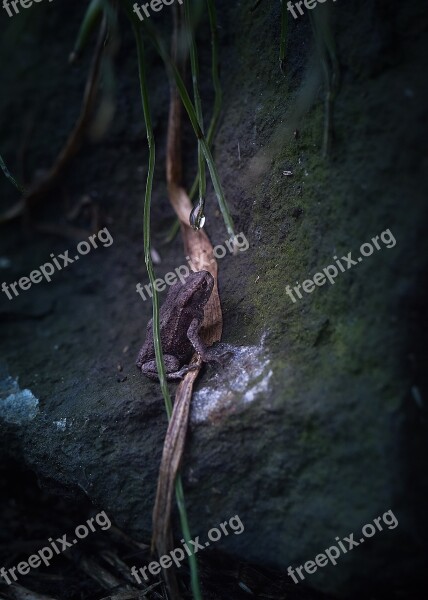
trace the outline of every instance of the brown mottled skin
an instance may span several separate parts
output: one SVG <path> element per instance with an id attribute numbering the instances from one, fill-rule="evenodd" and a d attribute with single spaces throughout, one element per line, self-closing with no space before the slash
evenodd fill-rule
<path id="1" fill-rule="evenodd" d="M 204 317 L 204 308 L 211 295 L 214 285 L 214 277 L 207 271 L 198 271 L 190 274 L 184 283 L 178 282 L 171 287 L 165 301 L 160 310 L 160 334 L 165 366 L 168 380 L 181 379 L 190 369 L 185 365 L 196 350 L 204 362 L 218 360 L 210 349 L 205 346 L 198 334 Z M 137 367 L 150 379 L 158 380 L 158 376 L 155 358 L 152 321 L 151 319 L 147 326 L 147 332 L 146 339 L 139 353 L 136 363 Z"/>

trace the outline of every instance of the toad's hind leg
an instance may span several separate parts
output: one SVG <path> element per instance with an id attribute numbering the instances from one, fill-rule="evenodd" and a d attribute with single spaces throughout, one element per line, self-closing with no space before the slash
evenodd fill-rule
<path id="1" fill-rule="evenodd" d="M 166 373 L 166 380 L 171 381 L 181 379 L 187 372 L 196 368 L 196 366 L 188 367 L 181 367 L 180 362 L 177 358 L 171 355 L 164 355 L 164 361 Z M 144 375 L 153 380 L 159 380 L 156 362 L 155 360 L 151 360 L 141 365 L 141 371 Z"/>
<path id="2" fill-rule="evenodd" d="M 144 375 L 153 380 L 159 380 L 159 377 L 157 369 L 156 361 L 154 359 L 138 365 L 141 369 L 141 371 Z M 171 375 L 176 372 L 180 369 L 180 364 L 179 360 L 175 357 L 171 355 L 164 355 L 164 360 L 166 375 L 169 380 Z"/>

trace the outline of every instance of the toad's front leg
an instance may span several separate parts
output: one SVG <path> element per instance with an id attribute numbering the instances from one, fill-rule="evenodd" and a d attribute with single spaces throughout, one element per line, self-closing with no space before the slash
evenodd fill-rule
<path id="1" fill-rule="evenodd" d="M 216 362 L 223 366 L 223 360 L 220 359 L 228 353 L 228 352 L 223 353 L 219 353 L 218 349 L 207 346 L 202 340 L 199 334 L 199 329 L 201 328 L 201 324 L 199 320 L 195 318 L 192 321 L 188 329 L 187 334 L 188 338 L 192 344 L 194 348 L 204 362 Z"/>

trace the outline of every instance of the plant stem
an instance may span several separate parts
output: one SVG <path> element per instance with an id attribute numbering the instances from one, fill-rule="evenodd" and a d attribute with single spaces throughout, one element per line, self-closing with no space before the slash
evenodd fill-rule
<path id="1" fill-rule="evenodd" d="M 225 198 L 216 166 L 210 149 L 206 139 L 200 127 L 195 109 L 192 103 L 182 78 L 176 66 L 171 59 L 156 31 L 149 22 L 144 22 L 144 26 L 150 37 L 155 47 L 165 64 L 170 76 L 174 79 L 182 102 L 190 120 L 192 126 L 197 137 L 200 142 L 202 149 L 209 171 L 218 202 L 228 233 L 230 237 L 235 237 L 233 221 Z"/>
<path id="2" fill-rule="evenodd" d="M 172 414 L 172 404 L 166 380 L 164 363 L 161 345 L 159 319 L 159 304 L 158 295 L 154 284 L 155 278 L 150 249 L 150 215 L 151 199 L 155 161 L 155 145 L 150 112 L 148 90 L 146 80 L 144 52 L 144 48 L 139 25 L 134 16 L 127 1 L 123 0 L 123 4 L 132 25 L 136 39 L 141 93 L 149 150 L 149 162 L 144 205 L 144 252 L 146 265 L 153 291 L 153 333 L 156 363 L 167 415 L 170 421 Z M 179 512 L 182 531 L 185 541 L 189 542 L 191 538 L 184 498 L 181 476 L 178 474 L 176 480 L 176 499 Z M 191 584 L 194 600 L 202 600 L 196 558 L 193 554 L 188 557 L 191 574 Z"/>
<path id="3" fill-rule="evenodd" d="M 202 132 L 204 131 L 203 122 L 202 105 L 199 90 L 199 68 L 197 52 L 193 30 L 190 7 L 190 0 L 185 0 L 184 6 L 185 18 L 185 24 L 189 47 L 192 77 L 194 101 L 196 114 L 199 125 Z M 200 141 L 198 139 L 198 170 L 199 196 L 200 200 L 205 198 L 206 190 L 206 179 L 204 158 Z"/>
<path id="4" fill-rule="evenodd" d="M 176 480 L 175 488 L 176 492 L 176 500 L 180 517 L 181 528 L 183 533 L 183 537 L 187 545 L 192 540 L 188 520 L 184 497 L 181 475 L 178 473 Z M 200 583 L 197 562 L 195 555 L 193 554 L 188 557 L 191 575 L 191 587 L 194 600 L 203 600 L 200 585 Z"/>
<path id="5" fill-rule="evenodd" d="M 222 92 L 219 74 L 219 60 L 217 22 L 217 18 L 214 0 L 207 0 L 208 9 L 211 33 L 212 59 L 212 68 L 211 68 L 213 84 L 215 93 L 213 113 L 207 135 L 207 142 L 211 149 L 211 147 L 214 135 L 217 127 L 222 105 L 222 101 L 223 97 Z"/>
<path id="6" fill-rule="evenodd" d="M 146 78 L 144 47 L 140 30 L 138 25 L 127 1 L 122 1 L 132 25 L 136 41 L 141 96 L 149 150 L 149 160 L 144 203 L 143 223 L 144 235 L 144 254 L 146 266 L 153 292 L 153 332 L 155 356 L 161 389 L 164 399 L 167 413 L 169 419 L 172 413 L 172 404 L 167 384 L 163 357 L 161 345 L 159 315 L 159 300 L 157 291 L 155 285 L 155 277 L 151 254 L 150 212 L 155 162 L 155 144 L 149 102 L 149 97 Z"/>
<path id="7" fill-rule="evenodd" d="M 213 111 L 206 137 L 207 143 L 211 150 L 214 136 L 217 129 L 218 123 L 220 117 L 223 97 L 219 73 L 219 56 L 218 45 L 217 18 L 214 0 L 207 0 L 208 9 L 211 33 L 211 69 L 213 85 L 215 94 Z M 180 228 L 180 223 L 178 218 L 171 227 L 163 243 L 168 243 L 174 239 Z M 193 183 L 189 193 L 189 200 L 193 199 L 198 188 L 199 178 L 197 174 Z"/>

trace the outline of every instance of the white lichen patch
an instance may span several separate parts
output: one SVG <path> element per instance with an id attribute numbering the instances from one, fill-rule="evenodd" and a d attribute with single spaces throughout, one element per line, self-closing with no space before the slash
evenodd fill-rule
<path id="1" fill-rule="evenodd" d="M 217 371 L 213 377 L 206 384 L 204 388 L 196 391 L 192 399 L 191 414 L 191 422 L 198 423 L 214 420 L 234 411 L 241 406 L 255 401 L 270 392 L 270 382 L 272 375 L 269 359 L 266 355 L 262 342 L 260 346 L 242 346 L 238 347 L 222 344 L 222 350 L 232 353 L 225 360 L 225 368 L 214 366 Z"/>
<path id="2" fill-rule="evenodd" d="M 17 381 L 19 380 L 7 375 L 5 378 L 0 379 L 0 418 L 7 422 L 20 425 L 35 418 L 39 410 L 39 401 L 29 389 L 21 390 Z"/>
<path id="3" fill-rule="evenodd" d="M 65 431 L 66 429 L 67 424 L 67 420 L 66 418 L 62 418 L 58 420 L 53 422 L 57 429 L 61 431 Z"/>

